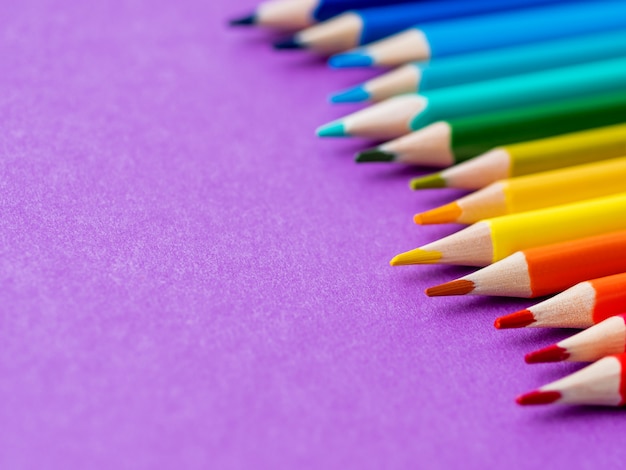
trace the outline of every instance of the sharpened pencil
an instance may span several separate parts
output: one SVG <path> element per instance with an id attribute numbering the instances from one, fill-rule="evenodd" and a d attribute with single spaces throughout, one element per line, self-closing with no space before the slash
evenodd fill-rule
<path id="1" fill-rule="evenodd" d="M 451 187 L 455 188 L 474 190 L 482 188 L 499 180 L 597 161 L 620 157 L 626 155 L 626 124 L 609 126 L 499 147 L 470 160 L 436 173 L 411 180 L 410 185 L 413 190 Z"/>
<path id="2" fill-rule="evenodd" d="M 442 119 L 448 119 L 521 107 L 617 91 L 624 91 L 626 80 L 626 57 L 589 63 L 445 88 L 421 94 L 408 94 L 391 98 L 321 127 L 318 131 L 318 135 L 324 137 L 338 137 L 353 136 L 388 139 L 398 137 Z"/>
<path id="3" fill-rule="evenodd" d="M 622 29 L 626 26 L 626 3 L 619 1 L 607 1 L 599 8 L 597 2 L 568 2 L 552 5 L 484 15 L 477 17 L 462 18 L 419 25 L 364 47 L 333 56 L 329 61 L 330 65 L 337 68 L 382 66 L 391 67 L 414 61 L 422 61 L 483 50 L 507 47 L 524 44 L 544 42 L 549 40 Z"/>
<path id="4" fill-rule="evenodd" d="M 500 49 L 490 50 L 436 59 L 429 62 L 407 64 L 357 86 L 332 95 L 331 103 L 370 101 L 376 102 L 405 93 L 421 93 L 436 89 L 533 72 L 622 56 L 626 53 L 626 31 L 619 30 L 596 34 Z"/>
<path id="5" fill-rule="evenodd" d="M 508 0 L 504 2 L 495 2 L 491 0 L 479 0 L 470 2 L 463 0 L 447 0 L 445 1 L 411 3 L 399 5 L 390 5 L 349 11 L 299 32 L 292 37 L 274 44 L 277 49 L 306 49 L 325 54 L 330 54 L 343 51 L 381 39 L 406 29 L 418 23 L 422 24 L 433 21 L 482 14 L 490 12 L 512 10 L 537 5 L 553 3 L 557 0 Z"/>
<path id="6" fill-rule="evenodd" d="M 417 0 L 272 0 L 261 3 L 252 13 L 234 19 L 230 21 L 231 26 L 257 26 L 281 30 L 296 30 L 308 27 L 318 22 L 323 21 L 352 9 L 413 2 Z"/>
<path id="7" fill-rule="evenodd" d="M 626 192 L 626 156 L 604 161 L 575 166 L 498 181 L 453 202 L 415 215 L 414 222 L 421 225 L 453 223 L 471 224 L 484 219 L 534 210 L 618 193 Z"/>
<path id="8" fill-rule="evenodd" d="M 470 159 L 493 148 L 501 145 L 538 139 L 621 123 L 626 119 L 626 91 L 611 93 L 571 99 L 550 103 L 437 122 L 417 131 L 386 143 L 378 147 L 360 152 L 356 158 L 356 162 L 388 162 L 439 167 L 447 167 Z"/>
<path id="9" fill-rule="evenodd" d="M 529 327 L 550 328 L 586 328 L 598 323 L 607 318 L 626 312 L 626 272 L 586 281 L 577 284 L 551 298 L 526 309 L 496 319 L 495 328 L 502 329 Z"/>
<path id="10" fill-rule="evenodd" d="M 541 387 L 534 391 L 519 396 L 516 401 L 521 405 L 567 404 L 588 405 L 623 406 L 626 402 L 626 381 L 624 377 L 626 373 L 626 354 L 620 354 L 605 357 L 590 365 L 566 377 Z"/>
<path id="11" fill-rule="evenodd" d="M 622 230 L 626 230 L 626 193 L 613 196 L 583 201 L 576 203 L 488 219 L 472 225 L 456 233 L 416 249 L 398 255 L 391 260 L 390 265 L 431 264 L 454 264 L 476 266 L 485 266 L 508 256 L 517 251 L 539 246 Z"/>
<path id="12" fill-rule="evenodd" d="M 457 295 L 480 295 L 533 298 L 561 292 L 583 281 L 626 272 L 626 230 L 546 245 L 519 251 L 503 259 L 458 279 L 426 289 L 426 294 L 431 297 Z"/>
<path id="13" fill-rule="evenodd" d="M 618 354 L 626 352 L 626 314 L 621 314 L 614 317 L 610 317 L 591 327 L 566 339 L 552 345 L 530 353 L 525 356 L 525 361 L 530 364 L 537 363 L 569 361 L 567 362 L 592 362 L 609 355 Z"/>

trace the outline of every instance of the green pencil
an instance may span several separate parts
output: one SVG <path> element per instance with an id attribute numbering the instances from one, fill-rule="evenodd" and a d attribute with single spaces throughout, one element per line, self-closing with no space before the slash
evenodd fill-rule
<path id="1" fill-rule="evenodd" d="M 356 161 L 360 163 L 369 162 L 392 162 L 439 167 L 447 167 L 474 157 L 490 149 L 501 145 L 538 139 L 587 129 L 615 124 L 626 121 L 626 91 L 617 92 L 567 100 L 504 111 L 442 121 L 430 125 L 420 130 L 357 154 Z"/>

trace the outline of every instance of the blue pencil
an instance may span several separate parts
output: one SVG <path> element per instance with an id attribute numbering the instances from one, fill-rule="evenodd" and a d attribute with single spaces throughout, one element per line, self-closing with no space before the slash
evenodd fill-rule
<path id="1" fill-rule="evenodd" d="M 426 22 L 515 9 L 557 2 L 561 0 L 477 0 L 473 1 L 461 0 L 449 0 L 445 1 L 434 1 L 411 4 L 386 6 L 349 11 L 331 19 L 301 31 L 291 38 L 277 42 L 274 46 L 278 49 L 309 49 L 326 54 L 330 54 L 343 51 L 378 40 L 406 29 L 416 24 L 422 24 Z"/>
<path id="2" fill-rule="evenodd" d="M 333 56 L 329 61 L 332 67 L 395 66 L 413 61 L 421 61 L 489 49 L 494 49 L 580 35 L 626 28 L 626 0 L 604 0 L 568 3 L 564 3 L 520 10 L 430 23 L 420 27 L 415 27 L 357 50 Z"/>
<path id="3" fill-rule="evenodd" d="M 405 93 L 425 92 L 433 89 L 510 76 L 520 73 L 527 73 L 617 57 L 626 56 L 626 29 L 610 32 L 552 41 L 472 53 L 435 59 L 429 62 L 408 64 L 358 86 L 338 93 L 331 97 L 331 101 L 336 103 L 344 102 L 379 101 L 397 95 Z"/>
<path id="4" fill-rule="evenodd" d="M 417 3 L 421 0 L 270 0 L 260 4 L 254 13 L 230 21 L 230 25 L 254 25 L 277 29 L 292 30 L 301 29 L 353 9 L 408 3 Z"/>

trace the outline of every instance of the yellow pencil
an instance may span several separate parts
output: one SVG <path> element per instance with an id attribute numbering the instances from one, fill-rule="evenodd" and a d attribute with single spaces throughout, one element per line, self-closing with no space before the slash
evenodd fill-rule
<path id="1" fill-rule="evenodd" d="M 410 185 L 414 189 L 421 189 L 450 187 L 468 189 L 479 189 L 501 179 L 529 174 L 619 157 L 626 155 L 626 124 L 610 126 L 499 147 L 473 159 L 434 174 L 412 180 Z"/>
<path id="2" fill-rule="evenodd" d="M 488 219 L 474 224 L 456 233 L 421 247 L 398 255 L 391 260 L 390 265 L 431 264 L 452 264 L 476 266 L 485 266 L 502 259 L 516 251 L 626 229 L 626 192 L 617 195 L 527 212 Z"/>
<path id="3" fill-rule="evenodd" d="M 626 157 L 620 158 L 528 175 L 499 181 L 449 204 L 415 215 L 414 219 L 417 224 L 461 223 L 470 224 L 484 219 L 533 210 L 626 192 Z"/>

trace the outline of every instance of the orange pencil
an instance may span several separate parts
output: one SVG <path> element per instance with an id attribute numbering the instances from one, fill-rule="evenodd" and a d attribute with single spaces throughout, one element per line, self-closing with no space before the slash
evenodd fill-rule
<path id="1" fill-rule="evenodd" d="M 618 354 L 626 352 L 626 313 L 605 319 L 598 324 L 555 344 L 530 353 L 525 356 L 526 363 L 559 362 L 563 361 L 578 362 L 591 362 L 612 354 Z"/>
<path id="2" fill-rule="evenodd" d="M 551 298 L 526 309 L 496 319 L 495 328 L 502 329 L 528 327 L 587 328 L 608 318 L 626 312 L 626 272 L 616 275 L 604 277 L 580 283 Z"/>
<path id="3" fill-rule="evenodd" d="M 429 296 L 470 295 L 487 295 L 532 298 L 560 292 L 580 282 L 620 273 L 626 272 L 626 230 L 606 234 L 532 248 L 518 252 L 464 277 L 427 289 L 425 293 Z"/>

